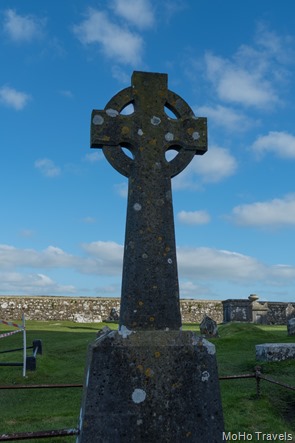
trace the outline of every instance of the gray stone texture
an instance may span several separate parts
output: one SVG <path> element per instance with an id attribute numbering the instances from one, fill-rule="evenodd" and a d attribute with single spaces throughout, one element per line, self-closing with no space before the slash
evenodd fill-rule
<path id="1" fill-rule="evenodd" d="M 108 317 L 113 306 L 119 310 L 120 306 L 120 297 L 114 297 L 107 298 L 101 297 L 77 297 L 51 296 L 0 296 L 0 319 L 21 319 L 23 311 L 28 320 L 41 320 L 45 321 L 56 320 L 54 321 L 66 320 L 78 322 L 99 322 Z M 208 315 L 218 323 L 231 320 L 224 320 L 223 313 L 223 302 L 219 300 L 195 300 L 182 299 L 180 302 L 181 315 L 183 323 L 201 323 L 204 315 Z M 268 302 L 267 324 L 271 324 L 286 325 L 289 318 L 292 318 L 295 314 L 295 303 L 273 302 Z M 232 321 L 235 321 L 235 316 L 232 314 Z M 237 298 L 236 303 L 240 302 Z"/>
<path id="2" fill-rule="evenodd" d="M 226 322 L 234 321 L 251 322 L 262 324 L 276 324 L 281 325 L 286 324 L 288 319 L 292 318 L 295 314 L 295 303 L 281 302 L 257 302 L 258 297 L 253 295 L 246 299 L 228 299 L 223 301 L 223 321 Z"/>
<path id="3" fill-rule="evenodd" d="M 295 359 L 295 343 L 266 343 L 264 344 L 256 345 L 256 360 L 261 361 L 281 361 L 289 359 Z"/>
<path id="4" fill-rule="evenodd" d="M 218 337 L 218 329 L 217 324 L 213 319 L 208 316 L 205 316 L 202 321 L 200 325 L 200 331 L 201 335 L 203 335 L 209 338 L 212 337 Z"/>
<path id="5" fill-rule="evenodd" d="M 289 336 L 294 335 L 295 335 L 295 317 L 288 320 L 287 325 L 287 331 Z"/>
<path id="6" fill-rule="evenodd" d="M 114 331 L 108 331 L 100 336 L 90 349 L 86 376 L 83 402 L 81 414 L 81 434 L 78 438 L 78 442 L 89 443 L 126 443 L 153 442 L 162 443 L 166 442 L 181 443 L 188 441 L 200 443 L 222 443 L 223 420 L 214 345 L 188 331 L 138 331 L 131 333 L 125 328 L 120 334 Z"/>
<path id="7" fill-rule="evenodd" d="M 180 97 L 167 89 L 168 76 L 164 74 L 147 73 L 134 71 L 131 87 L 122 90 L 109 101 L 104 110 L 93 110 L 91 120 L 91 148 L 102 148 L 106 158 L 115 169 L 128 178 L 128 196 L 121 299 L 120 324 L 132 329 L 178 329 L 181 325 L 177 263 L 171 185 L 171 178 L 177 175 L 189 164 L 196 154 L 204 154 L 207 149 L 207 118 L 196 118 L 188 104 Z M 165 152 L 172 148 L 179 152 L 172 161 L 166 161 Z M 134 113 L 126 116 L 120 112 L 129 104 L 134 105 Z M 169 117 L 165 111 L 165 106 L 175 114 L 175 119 Z M 133 159 L 126 155 L 121 147 L 126 147 L 131 151 Z"/>

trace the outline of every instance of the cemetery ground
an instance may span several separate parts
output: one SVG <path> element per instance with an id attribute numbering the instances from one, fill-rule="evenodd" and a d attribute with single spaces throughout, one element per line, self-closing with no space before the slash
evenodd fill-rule
<path id="1" fill-rule="evenodd" d="M 37 384 L 76 384 L 83 383 L 87 349 L 88 345 L 95 339 L 97 331 L 106 325 L 113 329 L 117 329 L 118 325 L 114 323 L 80 323 L 49 321 L 45 322 L 27 321 L 27 342 L 29 346 L 34 339 L 41 339 L 43 344 L 43 355 L 37 357 L 37 368 L 35 372 L 28 371 L 26 378 L 22 377 L 22 369 L 18 367 L 0 367 L 0 385 Z M 261 395 L 259 400 L 256 395 L 256 379 L 220 380 L 226 432 L 236 433 L 241 432 L 287 433 L 292 434 L 295 443 L 295 392 L 261 380 Z M 82 392 L 82 387 L 60 389 L 0 390 L 0 434 L 7 433 L 70 428 L 76 428 L 78 421 Z M 216 346 L 219 376 L 252 373 L 257 364 L 261 365 L 263 374 L 281 382 L 295 386 L 295 365 L 293 360 L 274 363 L 255 361 L 255 345 L 268 342 L 293 343 L 294 337 L 287 336 L 286 326 L 263 326 L 246 323 L 229 323 L 219 326 L 219 338 L 210 339 Z M 1 350 L 20 347 L 21 333 L 1 340 Z M 1 361 L 22 361 L 22 354 L 20 353 L 0 354 Z M 51 443 L 60 442 L 70 443 L 75 441 L 75 437 L 51 438 Z M 198 325 L 184 324 L 183 329 L 199 332 Z M 8 328 L 1 324 L 1 332 L 7 332 Z M 32 443 L 45 440 L 35 439 L 27 440 Z"/>

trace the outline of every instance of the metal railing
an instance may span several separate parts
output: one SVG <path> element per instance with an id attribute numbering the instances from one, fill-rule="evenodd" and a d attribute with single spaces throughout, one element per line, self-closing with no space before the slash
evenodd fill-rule
<path id="1" fill-rule="evenodd" d="M 41 438 L 63 437 L 70 436 L 79 435 L 80 431 L 77 427 L 72 429 L 67 429 L 53 430 L 29 432 L 6 434 L 0 435 L 0 442 L 5 441 L 16 441 Z M 281 386 L 281 387 L 295 391 L 295 386 L 280 382 L 269 377 L 262 375 L 260 366 L 256 366 L 253 373 L 236 375 L 220 376 L 219 379 L 220 381 L 244 379 L 256 379 L 256 390 L 257 398 L 259 398 L 261 394 L 261 386 L 260 384 L 261 380 Z M 17 389 L 54 389 L 77 388 L 82 388 L 83 384 L 77 383 L 75 384 L 54 384 L 24 385 L 12 385 L 0 386 L 0 390 Z"/>

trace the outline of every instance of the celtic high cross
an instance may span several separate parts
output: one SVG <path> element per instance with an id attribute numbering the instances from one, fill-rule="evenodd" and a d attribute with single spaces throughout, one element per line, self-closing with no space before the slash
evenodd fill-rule
<path id="1" fill-rule="evenodd" d="M 166 74 L 134 72 L 132 76 L 132 86 L 121 91 L 110 100 L 104 110 L 93 110 L 91 121 L 91 148 L 102 148 L 106 158 L 117 171 L 129 179 L 128 198 L 123 267 L 120 319 L 120 325 L 132 330 L 141 329 L 179 329 L 181 325 L 180 305 L 171 186 L 171 178 L 180 173 L 191 161 L 196 154 L 204 154 L 207 149 L 207 118 L 197 118 L 186 102 L 176 94 L 167 89 L 168 78 Z M 177 155 L 169 162 L 164 154 L 171 149 L 177 150 Z M 121 111 L 131 103 L 135 111 L 127 116 Z M 131 151 L 133 158 L 127 156 L 122 148 L 127 148 Z M 169 109 L 176 117 L 171 117 L 165 112 L 165 108 Z"/>

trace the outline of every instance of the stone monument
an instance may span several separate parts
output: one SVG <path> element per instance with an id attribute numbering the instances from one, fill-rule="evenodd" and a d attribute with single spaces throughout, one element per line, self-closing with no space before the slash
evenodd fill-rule
<path id="1" fill-rule="evenodd" d="M 183 170 L 197 154 L 204 154 L 207 149 L 207 135 L 206 118 L 196 118 L 191 109 L 185 101 L 167 88 L 168 75 L 142 72 L 133 72 L 132 85 L 115 95 L 103 110 L 93 110 L 91 120 L 91 148 L 102 148 L 104 155 L 114 168 L 129 179 L 119 331 L 106 331 L 100 334 L 89 350 L 80 420 L 80 430 L 79 443 L 111 443 L 166 442 L 181 443 L 186 441 L 207 443 L 222 442 L 223 418 L 214 345 L 192 332 L 181 332 L 181 320 L 171 186 L 171 179 Z M 164 155 L 169 148 L 177 151 L 176 157 L 169 162 Z M 121 112 L 131 103 L 135 111 L 128 115 Z M 127 156 L 122 148 L 129 148 L 133 158 Z M 165 108 L 174 113 L 174 119 L 165 112 Z"/>

